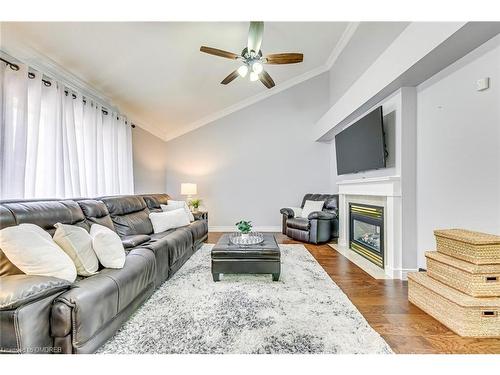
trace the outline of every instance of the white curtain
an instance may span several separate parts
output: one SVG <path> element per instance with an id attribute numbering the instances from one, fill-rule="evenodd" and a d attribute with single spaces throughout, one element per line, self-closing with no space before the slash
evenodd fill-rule
<path id="1" fill-rule="evenodd" d="M 75 93 L 60 83 L 53 81 L 49 87 L 44 84 L 40 73 L 35 73 L 35 78 L 28 78 L 28 67 L 20 65 L 20 69 L 16 71 L 2 63 L 0 67 L 0 199 L 94 197 L 104 195 L 133 194 L 132 134 L 130 126 L 121 114 L 110 111 L 105 115 L 101 104 L 87 97 L 85 104 L 81 93 Z"/>

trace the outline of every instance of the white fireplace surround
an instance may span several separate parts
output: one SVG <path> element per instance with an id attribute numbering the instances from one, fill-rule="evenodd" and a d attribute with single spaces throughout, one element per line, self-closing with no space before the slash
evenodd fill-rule
<path id="1" fill-rule="evenodd" d="M 402 268 L 402 251 L 403 247 L 402 238 L 402 205 L 401 180 L 399 176 L 388 176 L 386 177 L 368 178 L 352 180 L 345 180 L 337 183 L 339 191 L 339 233 L 338 246 L 340 252 L 346 252 L 354 253 L 349 247 L 349 203 L 356 203 L 380 206 L 384 208 L 384 268 L 383 272 L 386 278 L 397 279 L 406 279 L 407 272 L 413 270 L 407 270 Z M 356 262 L 358 266 L 373 274 L 373 267 L 366 262 Z"/>

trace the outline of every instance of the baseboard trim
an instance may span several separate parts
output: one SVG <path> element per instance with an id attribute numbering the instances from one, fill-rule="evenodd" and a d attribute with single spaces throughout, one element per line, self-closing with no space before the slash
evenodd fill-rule
<path id="1" fill-rule="evenodd" d="M 210 231 L 208 232 L 236 232 L 237 230 L 235 226 L 209 226 L 208 230 Z M 282 227 L 278 226 L 256 226 L 258 227 L 253 227 L 253 231 L 260 232 L 281 232 Z"/>
<path id="2" fill-rule="evenodd" d="M 407 280 L 408 278 L 408 273 L 417 272 L 420 270 L 416 269 L 403 269 L 402 268 L 401 273 L 402 280 Z"/>
<path id="3" fill-rule="evenodd" d="M 410 273 L 414 272 L 418 272 L 418 269 L 410 269 L 400 268 L 398 269 L 392 269 L 387 271 L 391 274 L 392 274 L 392 278 L 401 280 L 405 281 L 408 279 L 407 274 Z"/>

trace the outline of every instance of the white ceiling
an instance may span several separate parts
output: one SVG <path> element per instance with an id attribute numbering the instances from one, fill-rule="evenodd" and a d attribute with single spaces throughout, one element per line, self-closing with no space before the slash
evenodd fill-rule
<path id="1" fill-rule="evenodd" d="M 51 60 L 103 94 L 139 125 L 167 140 L 205 124 L 229 111 L 266 95 L 268 90 L 259 82 L 250 82 L 246 79 L 239 78 L 226 86 L 219 84 L 222 79 L 239 66 L 238 62 L 201 53 L 198 47 L 205 45 L 239 53 L 246 45 L 249 22 L 213 23 L 208 22 L 80 23 L 2 23 L 1 48 L 8 52 L 30 50 Z M 304 52 L 304 63 L 291 65 L 267 65 L 266 69 L 276 82 L 276 87 L 270 91 L 277 91 L 324 67 L 340 50 L 348 40 L 349 33 L 353 33 L 353 25 L 345 22 L 316 22 L 312 23 L 294 22 L 266 22 L 262 46 L 263 54 L 283 52 Z"/>

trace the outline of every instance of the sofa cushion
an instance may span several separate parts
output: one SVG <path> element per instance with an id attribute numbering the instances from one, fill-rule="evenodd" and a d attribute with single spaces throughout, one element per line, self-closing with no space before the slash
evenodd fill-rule
<path id="1" fill-rule="evenodd" d="M 99 261 L 103 267 L 117 269 L 121 269 L 124 265 L 126 256 L 124 247 L 119 236 L 112 230 L 104 226 L 97 224 L 93 224 L 90 230 L 90 235 L 92 238 L 92 247 Z"/>
<path id="2" fill-rule="evenodd" d="M 170 229 L 173 229 L 189 225 L 190 222 L 187 214 L 183 208 L 179 208 L 172 211 L 162 212 L 153 212 L 148 215 L 152 223 L 155 234 L 163 232 Z"/>
<path id="3" fill-rule="evenodd" d="M 86 230 L 80 227 L 58 223 L 54 225 L 57 227 L 53 239 L 57 244 L 72 260 L 76 266 L 77 274 L 81 276 L 91 276 L 98 270 L 99 266 L 97 257 L 92 247 L 92 238 Z"/>
<path id="4" fill-rule="evenodd" d="M 286 235 L 291 238 L 304 242 L 308 242 L 310 238 L 310 232 L 294 228 L 288 227 L 286 229 Z"/>
<path id="5" fill-rule="evenodd" d="M 78 281 L 71 290 L 67 291 L 57 298 L 55 302 L 61 302 L 73 308 L 74 318 L 73 325 L 75 330 L 73 339 L 76 347 L 81 347 L 91 338 L 108 325 L 117 315 L 121 311 L 148 288 L 151 288 L 154 277 L 155 268 L 154 257 L 151 251 L 146 249 L 131 250 L 127 258 L 124 266 L 121 270 L 106 269 L 93 276 Z M 57 331 L 58 327 L 54 327 L 53 332 Z M 55 308 L 59 308 L 56 303 Z"/>
<path id="6" fill-rule="evenodd" d="M 16 225 L 15 217 L 14 216 L 12 212 L 7 208 L 2 205 L 0 205 L 0 229 L 7 227 Z"/>
<path id="7" fill-rule="evenodd" d="M 165 194 L 150 194 L 146 195 L 142 195 L 143 198 L 148 208 L 151 212 L 161 212 L 161 205 L 167 205 L 169 200 L 171 199 L 169 195 Z"/>
<path id="8" fill-rule="evenodd" d="M 101 198 L 109 212 L 114 225 L 114 227 L 119 236 L 124 236 L 140 234 L 144 234 L 148 235 L 152 233 L 153 229 L 149 216 L 149 211 L 143 198 L 139 196 L 120 196 L 118 197 L 107 197 Z"/>
<path id="9" fill-rule="evenodd" d="M 38 275 L 43 276 L 56 277 L 73 282 L 76 278 L 76 269 L 74 264 L 70 257 L 54 242 L 50 236 L 44 237 L 37 231 L 19 226 L 6 227 L 0 231 L 0 247 L 9 260 L 24 273 L 31 275 Z"/>
<path id="10" fill-rule="evenodd" d="M 198 220 L 191 223 L 190 223 L 189 227 L 188 227 L 191 232 L 193 236 L 193 241 L 196 243 L 203 240 L 208 232 L 208 224 L 206 220 Z"/>
<path id="11" fill-rule="evenodd" d="M 323 209 L 324 205 L 324 201 L 317 201 L 307 200 L 304 204 L 304 206 L 302 210 L 301 217 L 307 219 L 309 215 L 313 212 L 321 211 Z"/>
<path id="12" fill-rule="evenodd" d="M 24 274 L 21 270 L 12 263 L 3 252 L 0 248 L 0 277 L 5 276 L 11 275 Z"/>
<path id="13" fill-rule="evenodd" d="M 25 274 L 18 268 L 8 259 L 0 248 L 0 277 L 3 276 L 21 274 Z M 0 206 L 0 230 L 7 227 L 11 226 L 15 226 L 16 224 L 14 216 L 10 210 L 3 206 Z"/>
<path id="14" fill-rule="evenodd" d="M 132 235 L 128 236 L 125 236 L 121 238 L 122 244 L 123 245 L 125 249 L 131 249 L 138 246 L 143 244 L 149 241 L 152 238 L 148 235 Z"/>
<path id="15" fill-rule="evenodd" d="M 304 231 L 308 231 L 309 229 L 309 220 L 304 218 L 291 218 L 287 220 L 287 227 L 290 228 L 298 229 Z"/>
<path id="16" fill-rule="evenodd" d="M 55 231 L 54 224 L 59 223 L 79 226 L 89 231 L 89 226 L 80 207 L 76 202 L 71 200 L 57 201 L 33 201 L 19 202 L 3 203 L 3 206 L 11 211 L 16 221 L 16 224 L 29 223 L 36 224 L 53 235 Z"/>
<path id="17" fill-rule="evenodd" d="M 159 286 L 164 281 L 168 278 L 170 268 L 169 255 L 169 251 L 167 243 L 165 242 L 152 239 L 152 240 L 146 243 L 135 249 L 136 250 L 143 249 L 153 254 L 155 258 L 156 268 L 156 275 L 155 286 Z"/>
<path id="18" fill-rule="evenodd" d="M 104 269 L 100 273 L 114 280 L 118 288 L 118 310 L 120 311 L 127 307 L 136 297 L 149 287 L 153 286 L 155 275 L 155 258 L 153 253 L 146 249 L 134 249 L 127 255 L 124 267 L 118 270 L 114 269 Z"/>
<path id="19" fill-rule="evenodd" d="M 99 273 L 98 274 L 81 280 L 76 283 L 73 288 L 56 298 L 56 302 L 61 302 L 73 308 L 74 319 L 73 320 L 73 340 L 77 347 L 82 345 L 107 324 L 117 315 L 118 311 L 119 296 L 118 287 L 115 281 L 106 275 Z M 52 327 L 53 333 L 61 327 Z"/>
<path id="20" fill-rule="evenodd" d="M 166 249 L 168 253 L 168 261 L 170 266 L 176 263 L 176 261 L 183 257 L 185 253 L 192 250 L 193 246 L 193 236 L 191 231 L 188 226 L 186 227 L 182 227 L 172 231 L 164 236 L 160 239 L 154 240 L 151 241 L 151 245 L 145 247 L 153 247 L 158 251 Z"/>
<path id="21" fill-rule="evenodd" d="M 303 198 L 302 202 L 301 207 L 304 207 L 306 200 L 320 201 L 324 201 L 325 203 L 324 208 L 329 210 L 338 207 L 338 195 L 336 194 L 315 194 L 307 193 Z"/>
<path id="22" fill-rule="evenodd" d="M 1 282 L 2 289 L 0 295 L 0 310 L 14 309 L 35 300 L 44 298 L 44 297 L 55 294 L 70 287 L 70 283 L 67 281 L 59 278 L 42 276 L 16 275 L 11 275 L 3 278 Z"/>
<path id="23" fill-rule="evenodd" d="M 186 201 L 178 201 L 170 200 L 167 205 L 163 204 L 160 205 L 162 211 L 165 212 L 173 211 L 181 208 L 185 211 L 188 216 L 190 222 L 195 221 L 194 216 L 190 209 L 189 209 L 188 205 Z"/>
<path id="24" fill-rule="evenodd" d="M 151 242 L 153 242 L 158 240 L 162 238 L 175 231 L 177 229 L 169 229 L 169 230 L 162 232 L 158 233 L 154 233 L 150 235 L 151 238 Z"/>
<path id="25" fill-rule="evenodd" d="M 105 226 L 112 230 L 116 230 L 114 228 L 113 222 L 106 206 L 102 201 L 92 200 L 81 200 L 76 203 L 78 203 L 83 213 L 90 225 L 97 224 Z"/>

